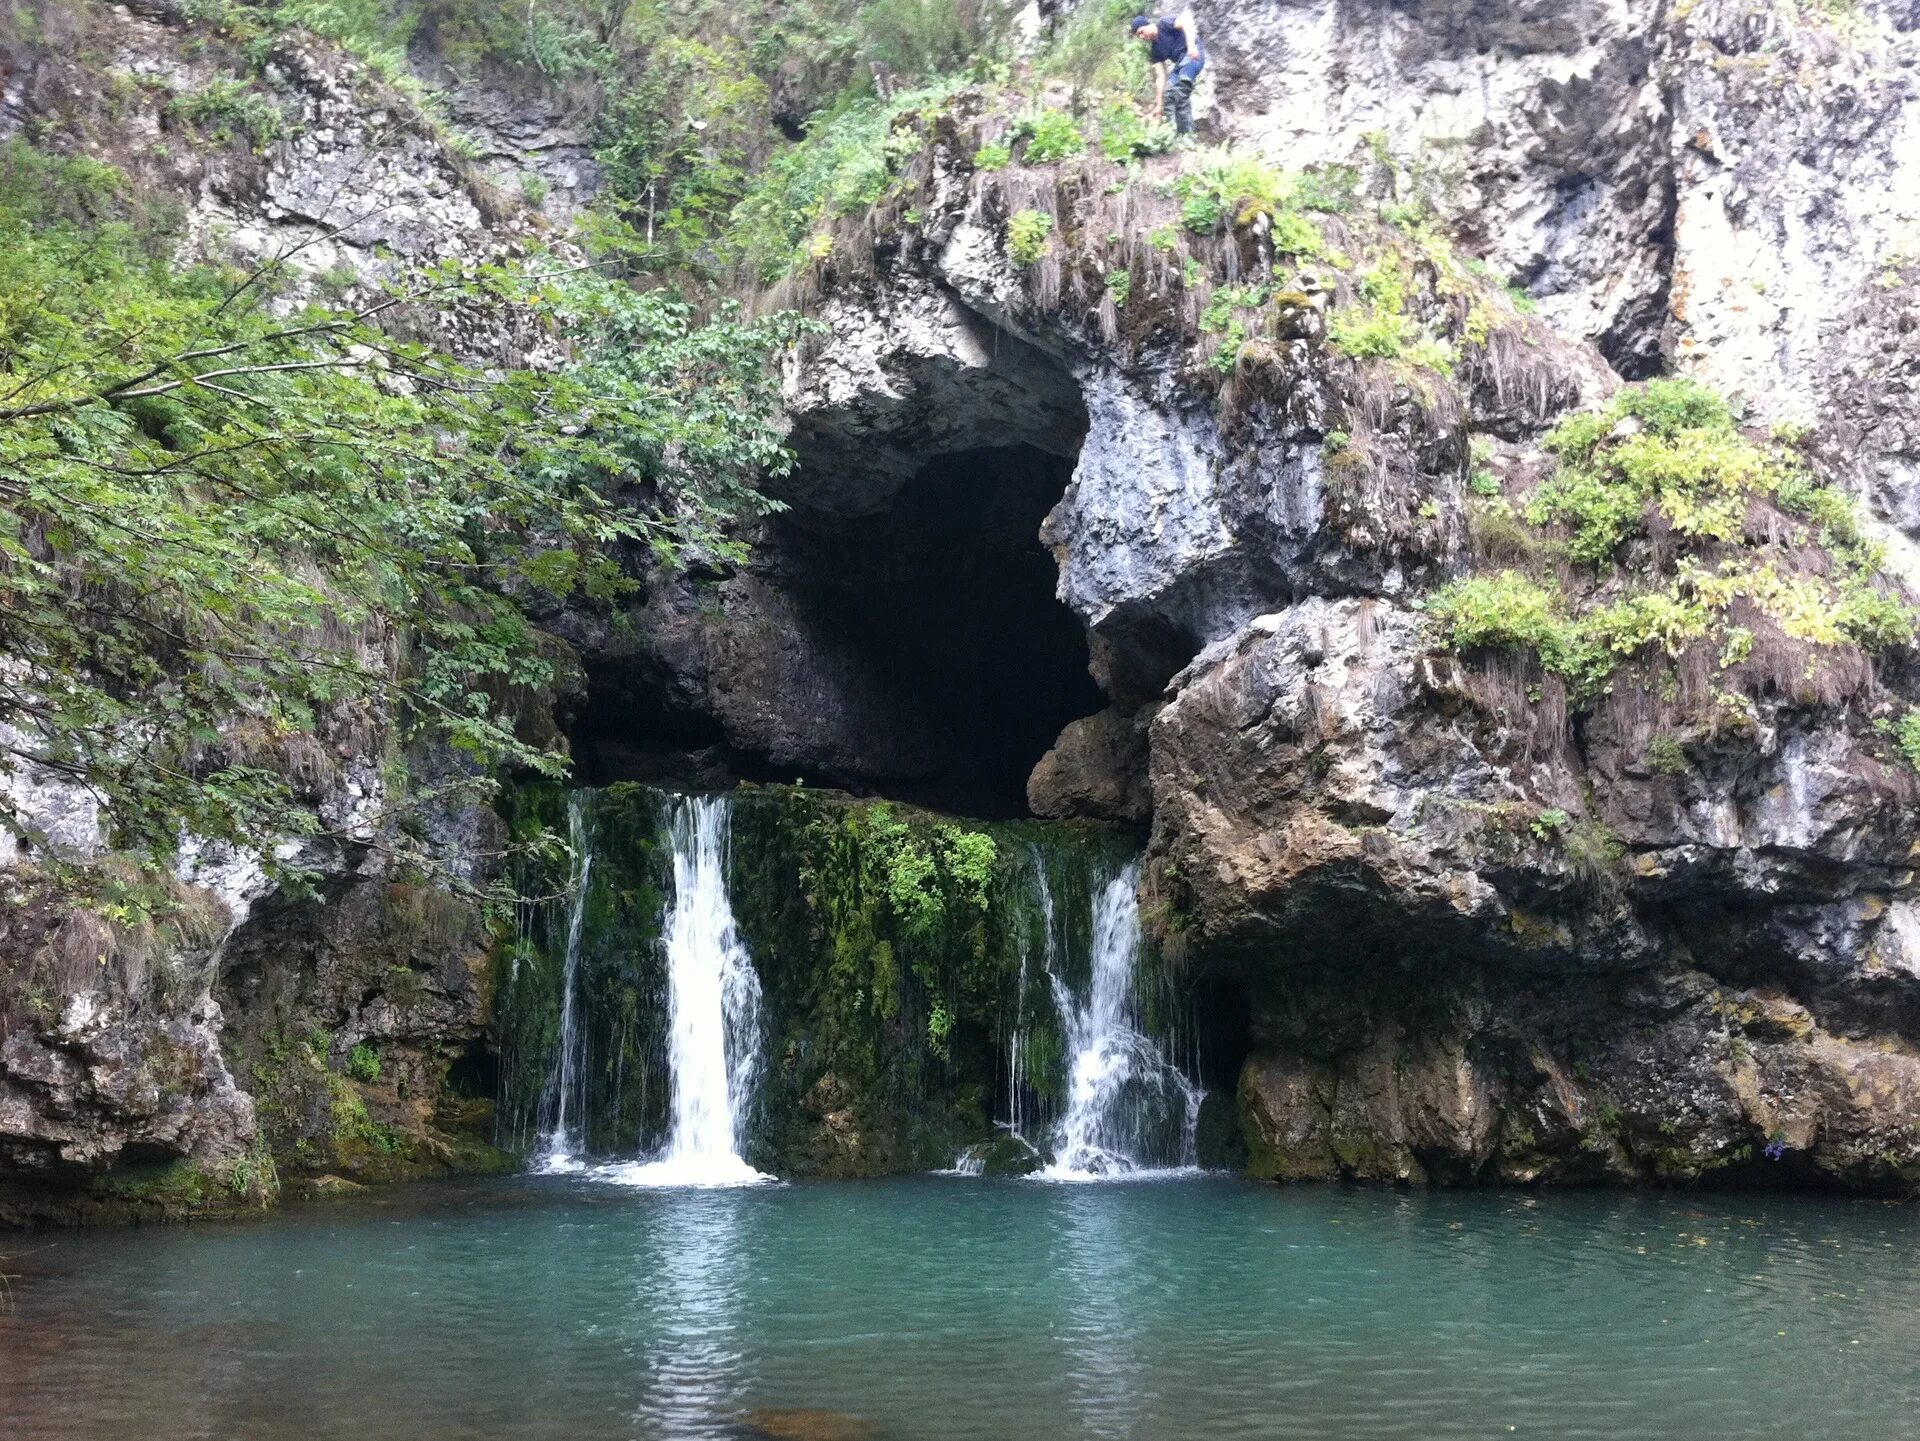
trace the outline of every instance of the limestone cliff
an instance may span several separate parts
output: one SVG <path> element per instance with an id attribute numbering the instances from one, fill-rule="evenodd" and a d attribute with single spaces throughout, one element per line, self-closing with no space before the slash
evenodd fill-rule
<path id="1" fill-rule="evenodd" d="M 1899 1189 L 1920 1178 L 1920 936 L 1914 767 L 1900 740 L 1920 689 L 1909 636 L 1815 625 L 1844 602 L 1892 615 L 1920 543 L 1920 106 L 1913 85 L 1920 16 L 1907 2 L 1367 0 L 1201 2 L 1214 61 L 1200 97 L 1207 152 L 1165 155 L 1046 77 L 946 91 L 891 121 L 879 203 L 825 218 L 765 306 L 800 304 L 825 326 L 785 376 L 797 467 L 745 563 L 664 576 L 635 561 L 638 601 L 542 617 L 583 660 L 582 688 L 559 708 L 585 778 L 709 785 L 803 777 L 977 814 L 1102 818 L 1151 828 L 1146 901 L 1160 941 L 1229 1033 L 1254 1174 L 1461 1181 L 1725 1179 Z M 0 1205 L 24 1215 L 261 1202 L 270 1166 L 378 1177 L 481 1162 L 499 1040 L 488 936 L 473 909 L 399 881 L 372 851 L 317 853 L 318 897 L 271 896 L 242 860 L 201 856 L 166 927 L 131 925 L 107 891 L 53 905 L 11 852 L 0 932 Z M 261 144 L 195 144 L 173 102 L 222 66 L 163 3 L 49 9 L 48 28 L 0 54 L 0 135 L 60 136 L 179 198 L 192 236 L 249 254 L 300 241 L 316 286 L 509 255 L 591 201 L 599 176 L 585 131 L 558 98 L 465 84 L 428 45 L 410 57 L 469 140 L 324 42 L 280 39 L 263 73 L 297 126 Z M 1745 467 L 1736 505 L 1687 532 L 1657 506 L 1597 560 L 1572 557 L 1573 512 L 1535 505 L 1568 458 L 1567 417 L 1608 415 L 1578 454 L 1596 472 L 1656 427 L 1619 398 L 1657 374 L 1691 375 L 1735 402 L 1709 440 Z M 1631 632 L 1600 666 L 1445 621 L 1453 585 L 1512 572 L 1554 598 L 1562 631 L 1651 592 L 1695 604 L 1681 632 Z M 313 804 L 346 821 L 370 808 L 394 742 L 381 716 L 343 716 L 295 766 Z M 795 1154 L 874 1170 L 925 1148 L 842 1135 L 861 1102 L 795 1065 Z M 80 853 L 99 845 L 86 798 L 24 771 L 3 778 L 14 801 Z M 474 358 L 527 352 L 542 338 L 491 312 L 443 316 L 444 338 Z M 501 823 L 470 812 L 442 818 L 450 845 L 478 854 Z M 1743 589 L 1701 619 L 1698 574 L 1738 562 Z M 996 1060 L 983 1044 L 966 1109 L 989 1112 Z M 1074 132 L 1036 153 L 1034 117 L 1051 110 Z M 1839 489 L 1862 503 L 1856 527 L 1822 497 Z"/>
<path id="2" fill-rule="evenodd" d="M 1242 193 L 1219 224 L 1194 224 L 1192 169 L 1150 159 L 1137 179 L 1087 159 L 1024 165 L 975 169 L 1006 126 L 991 110 L 927 123 L 919 168 L 815 273 L 834 338 L 795 373 L 805 505 L 884 504 L 908 457 L 1000 440 L 1058 454 L 1062 386 L 1077 390 L 1085 426 L 1071 482 L 1046 523 L 1063 601 L 1086 623 L 1109 711 L 1071 726 L 1034 775 L 1033 804 L 1062 813 L 1133 814 L 1145 757 L 1163 935 L 1198 973 L 1240 978 L 1253 1022 L 1240 1099 L 1256 1175 L 1452 1179 L 1802 1178 L 1895 1189 L 1915 1176 L 1913 770 L 1891 738 L 1914 693 L 1910 626 L 1887 645 L 1802 645 L 1808 632 L 1760 615 L 1760 649 L 1710 654 L 1684 638 L 1620 648 L 1627 664 L 1581 695 L 1524 649 L 1449 647 L 1429 605 L 1461 573 L 1499 574 L 1546 546 L 1549 585 L 1619 599 L 1667 572 L 1673 535 L 1589 569 L 1569 564 L 1567 533 L 1520 520 L 1557 461 L 1541 445 L 1556 419 L 1660 368 L 1700 376 L 1745 399 L 1744 446 L 1789 441 L 1795 467 L 1853 490 L 1873 511 L 1882 598 L 1910 568 L 1910 290 L 1912 17 L 1900 6 L 1862 6 L 1837 19 L 1796 6 L 1390 7 L 1338 4 L 1201 7 L 1217 54 L 1213 125 L 1360 178 L 1387 224 L 1320 211 L 1311 234 Z M 1337 331 L 1378 309 L 1383 269 L 1407 279 L 1404 307 L 1446 361 L 1366 360 Z M 1521 314 L 1457 255 L 1471 252 L 1528 291 Z M 1838 555 L 1804 528 L 1784 552 L 1838 575 Z M 1255 314 L 1223 339 L 1252 286 Z"/>

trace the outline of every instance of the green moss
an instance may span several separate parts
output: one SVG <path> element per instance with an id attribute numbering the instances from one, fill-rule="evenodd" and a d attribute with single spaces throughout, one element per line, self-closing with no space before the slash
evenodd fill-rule
<path id="1" fill-rule="evenodd" d="M 96 1193 L 143 1206 L 151 1206 L 170 1212 L 200 1210 L 217 1191 L 217 1184 L 193 1161 L 181 1159 L 164 1165 L 128 1167 L 116 1170 L 96 1181 L 92 1188 Z"/>

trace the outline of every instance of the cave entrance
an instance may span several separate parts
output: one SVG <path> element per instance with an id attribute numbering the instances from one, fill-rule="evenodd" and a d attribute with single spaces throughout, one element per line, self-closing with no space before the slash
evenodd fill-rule
<path id="1" fill-rule="evenodd" d="M 898 714 L 912 718 L 926 761 L 921 774 L 885 784 L 903 799 L 985 818 L 1025 816 L 1027 776 L 1069 722 L 1099 712 L 1106 700 L 1090 675 L 1086 629 L 1056 597 L 1057 563 L 1038 538 L 1042 522 L 1069 482 L 1073 460 L 1023 444 L 950 453 L 930 461 L 903 486 L 886 512 L 857 518 L 831 517 L 797 508 L 776 520 L 777 549 L 803 563 L 786 567 L 795 598 L 822 630 L 834 633 L 892 692 Z"/>

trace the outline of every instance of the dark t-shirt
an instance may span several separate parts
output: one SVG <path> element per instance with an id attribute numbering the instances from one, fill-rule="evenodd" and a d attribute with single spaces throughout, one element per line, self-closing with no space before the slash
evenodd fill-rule
<path id="1" fill-rule="evenodd" d="M 1155 35 L 1151 43 L 1150 58 L 1153 63 L 1171 62 L 1177 66 L 1188 58 L 1188 47 L 1185 33 L 1177 27 L 1177 17 L 1163 16 L 1158 21 Z M 1202 53 L 1194 58 L 1205 58 Z"/>

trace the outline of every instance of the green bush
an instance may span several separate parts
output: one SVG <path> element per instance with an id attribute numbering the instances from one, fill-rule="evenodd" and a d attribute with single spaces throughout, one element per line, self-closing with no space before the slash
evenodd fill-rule
<path id="1" fill-rule="evenodd" d="M 1920 706 L 1906 711 L 1895 724 L 1896 741 L 1903 756 L 1914 769 L 1920 770 Z"/>
<path id="2" fill-rule="evenodd" d="M 347 1058 L 346 1074 L 354 1080 L 370 1084 L 378 1081 L 381 1074 L 381 1065 L 378 1053 L 372 1046 L 363 1043 L 353 1046 Z"/>
<path id="3" fill-rule="evenodd" d="M 1352 359 L 1391 359 L 1400 357 L 1410 343 L 1410 328 L 1405 316 L 1359 307 L 1344 307 L 1333 312 L 1328 321 L 1328 342 L 1340 353 Z"/>
<path id="4" fill-rule="evenodd" d="M 991 172 L 1005 169 L 1012 162 L 1012 149 L 1006 144 L 988 144 L 980 147 L 975 153 L 974 162 L 976 169 Z"/>
<path id="5" fill-rule="evenodd" d="M 1882 555 L 1867 539 L 1850 500 L 1742 433 L 1727 402 L 1691 381 L 1674 379 L 1626 388 L 1601 411 L 1568 417 L 1546 440 L 1560 464 L 1526 504 L 1530 524 L 1563 527 L 1565 558 L 1598 573 L 1594 590 L 1609 597 L 1604 604 L 1574 605 L 1558 592 L 1513 571 L 1456 583 L 1436 595 L 1430 608 L 1447 641 L 1458 648 L 1497 646 L 1534 651 L 1547 669 L 1565 677 L 1578 697 L 1591 694 L 1621 660 L 1652 650 L 1674 658 L 1696 643 L 1714 643 L 1722 669 L 1744 663 L 1754 654 L 1755 633 L 1729 619 L 1739 602 L 1765 614 L 1787 639 L 1829 649 L 1852 645 L 1873 651 L 1911 643 L 1917 630 L 1915 612 L 1881 576 Z M 1666 535 L 1681 542 L 1671 559 L 1635 565 L 1621 594 L 1615 564 L 1627 542 L 1645 536 L 1656 514 Z M 1782 541 L 1747 536 L 1749 510 L 1756 499 L 1771 499 L 1807 527 Z M 1813 565 L 1798 562 L 1796 551 L 1816 544 L 1827 554 Z"/>
<path id="6" fill-rule="evenodd" d="M 849 101 L 810 121 L 805 139 L 772 158 L 759 172 L 733 212 L 730 240 L 761 280 L 775 280 L 811 258 L 811 238 L 826 221 L 867 212 L 887 194 L 924 143 L 911 118 L 938 112 L 964 82 L 949 78 L 883 102 L 869 99 Z"/>
<path id="7" fill-rule="evenodd" d="M 1014 138 L 1026 140 L 1023 159 L 1026 164 L 1046 164 L 1074 157 L 1086 151 L 1086 140 L 1071 116 L 1056 110 L 1041 110 L 1022 117 L 1014 127 Z"/>
<path id="8" fill-rule="evenodd" d="M 192 125 L 203 137 L 224 144 L 240 138 L 258 150 L 287 135 L 285 116 L 272 98 L 253 89 L 247 82 L 227 77 L 217 77 L 200 88 L 175 98 L 168 107 L 168 113 Z"/>
<path id="9" fill-rule="evenodd" d="M 1135 12 L 1134 0 L 1086 0 L 1070 11 L 1038 58 L 1036 68 L 1043 78 L 1064 80 L 1072 89 L 1076 102 L 1113 97 L 1129 102 L 1139 96 L 1147 81 L 1148 64 L 1144 48 L 1132 39 L 1123 24 Z"/>
<path id="10" fill-rule="evenodd" d="M 1023 266 L 1031 266 L 1048 254 L 1052 248 L 1051 237 L 1054 226 L 1053 218 L 1045 212 L 1033 208 L 1014 214 L 1008 222 L 1008 251 L 1014 261 Z"/>
<path id="11" fill-rule="evenodd" d="M 1255 153 L 1220 150 L 1209 153 L 1196 168 L 1183 173 L 1175 183 L 1175 196 L 1182 201 L 1183 219 L 1190 230 L 1211 231 L 1224 219 L 1234 227 L 1244 227 L 1261 218 L 1275 216 L 1292 205 L 1296 194 L 1296 179 Z"/>
<path id="12" fill-rule="evenodd" d="M 438 299 L 534 307 L 570 338 L 572 363 L 551 370 L 481 373 L 353 314 L 300 305 L 283 272 L 171 266 L 179 237 L 147 230 L 139 201 L 117 197 L 97 164 L 64 164 L 17 143 L 0 147 L 0 649 L 32 680 L 0 695 L 0 716 L 18 756 L 53 763 L 102 802 L 115 847 L 164 865 L 188 833 L 266 853 L 321 824 L 290 783 L 290 744 L 326 731 L 329 716 L 391 716 L 395 743 L 448 748 L 470 778 L 431 803 L 482 804 L 504 768 L 560 774 L 566 757 L 520 735 L 516 696 L 539 693 L 553 670 L 520 601 L 575 593 L 610 601 L 628 585 L 610 549 L 650 552 L 669 565 L 686 545 L 739 551 L 731 522 L 769 508 L 756 489 L 768 466 L 784 466 L 769 358 L 798 333 L 790 319 L 697 325 L 689 307 L 586 274 L 532 279 L 498 269 L 476 279 L 434 270 Z M 443 877 L 403 766 L 395 765 L 380 828 L 402 865 Z M 405 669 L 365 636 L 405 636 Z M 113 597 L 114 624 L 101 624 L 101 597 Z M 636 485 L 659 502 L 632 506 Z"/>
<path id="13" fill-rule="evenodd" d="M 1110 106 L 1103 112 L 1100 125 L 1100 148 L 1105 156 L 1116 163 L 1123 164 L 1170 151 L 1177 136 L 1173 127 L 1163 121 L 1148 122 L 1133 104 L 1121 103 Z"/>

